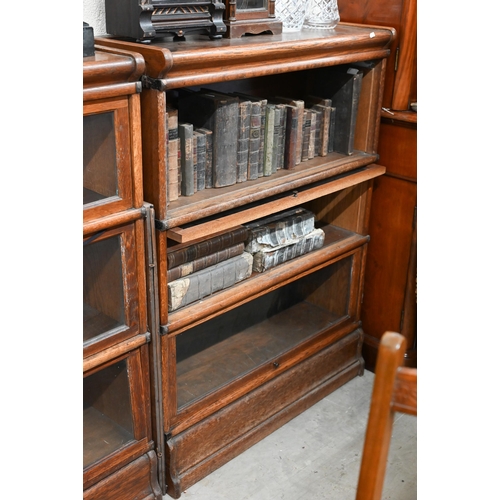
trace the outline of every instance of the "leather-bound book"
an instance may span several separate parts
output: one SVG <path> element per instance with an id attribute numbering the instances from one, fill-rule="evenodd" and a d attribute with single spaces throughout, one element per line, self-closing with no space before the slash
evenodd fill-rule
<path id="1" fill-rule="evenodd" d="M 245 182 L 248 178 L 249 145 L 250 138 L 251 102 L 252 101 L 239 99 L 238 129 L 237 161 L 236 183 Z"/>
<path id="2" fill-rule="evenodd" d="M 193 123 L 196 128 L 206 128 L 212 130 L 213 136 L 213 186 L 217 188 L 236 184 L 237 143 L 238 135 L 238 99 L 229 95 L 213 92 L 190 91 L 185 89 L 180 89 L 178 101 L 179 117 L 180 121 Z"/>
<path id="3" fill-rule="evenodd" d="M 178 129 L 179 133 L 181 157 L 181 196 L 191 196 L 195 193 L 194 178 L 193 143 L 193 125 L 190 123 L 179 123 Z"/>
<path id="4" fill-rule="evenodd" d="M 248 229 L 244 226 L 239 226 L 231 230 L 215 235 L 210 238 L 189 243 L 184 243 L 171 246 L 167 249 L 167 268 L 169 269 L 211 254 L 223 249 L 245 241 L 248 235 Z"/>
<path id="5" fill-rule="evenodd" d="M 312 114 L 310 109 L 304 109 L 303 120 L 302 146 L 301 161 L 307 161 L 309 158 L 309 148 L 311 133 L 311 116 Z"/>
<path id="6" fill-rule="evenodd" d="M 168 283 L 168 308 L 169 312 L 173 311 L 204 298 L 224 289 L 228 288 L 245 279 L 251 276 L 253 261 L 253 256 L 246 252 L 219 263 L 196 272 L 190 275 Z"/>
<path id="7" fill-rule="evenodd" d="M 295 165 L 301 163 L 302 159 L 303 126 L 305 104 L 304 100 L 298 99 L 294 99 L 282 96 L 278 96 L 274 98 L 277 102 L 281 102 L 297 108 L 297 135 L 296 150 Z"/>
<path id="8" fill-rule="evenodd" d="M 309 108 L 317 110 L 321 112 L 320 141 L 318 156 L 326 156 L 328 152 L 328 144 L 330 139 L 331 117 L 332 106 L 331 99 L 318 97 L 319 96 L 307 96 L 306 101 Z"/>
<path id="9" fill-rule="evenodd" d="M 195 171 L 196 175 L 196 191 L 205 190 L 206 176 L 206 135 L 198 130 L 199 129 L 194 129 L 193 134 L 193 141 L 197 140 L 196 141 L 196 167 Z"/>
<path id="10" fill-rule="evenodd" d="M 166 139 L 167 147 L 167 195 L 168 201 L 174 201 L 178 199 L 179 189 L 179 170 L 178 153 L 179 147 L 178 124 L 178 110 L 170 107 L 167 104 L 166 111 L 166 125 L 167 135 Z"/>
<path id="11" fill-rule="evenodd" d="M 212 141 L 213 134 L 211 130 L 204 128 L 195 128 L 196 131 L 205 135 L 205 188 L 207 189 L 213 187 L 212 163 L 213 155 L 212 151 L 213 146 Z"/>

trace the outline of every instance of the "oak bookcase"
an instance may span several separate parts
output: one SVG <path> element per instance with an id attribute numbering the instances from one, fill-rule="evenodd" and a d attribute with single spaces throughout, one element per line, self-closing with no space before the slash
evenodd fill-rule
<path id="1" fill-rule="evenodd" d="M 300 32 L 216 40 L 198 36 L 179 41 L 167 38 L 143 44 L 110 37 L 97 38 L 99 45 L 141 53 L 146 63 L 141 100 L 144 197 L 155 209 L 158 280 L 159 324 L 161 339 L 162 408 L 165 468 L 159 482 L 168 494 L 176 499 L 187 488 L 365 370 L 362 355 L 363 332 L 360 319 L 373 180 L 384 173 L 386 168 L 377 164 L 378 136 L 388 47 L 395 34 L 394 29 L 341 23 L 332 31 L 304 30 Z M 165 109 L 177 89 L 185 87 L 244 92 L 259 96 L 287 95 L 301 100 L 307 96 L 314 78 L 322 78 L 324 67 L 355 65 L 364 72 L 355 133 L 355 152 L 350 156 L 334 153 L 303 162 L 291 170 L 281 170 L 273 176 L 218 189 L 204 190 L 168 203 L 166 187 Z M 205 237 L 298 205 L 313 211 L 326 236 L 324 247 L 262 273 L 257 273 L 232 287 L 173 312 L 168 312 L 166 248 L 181 234 L 184 242 Z"/>
<path id="2" fill-rule="evenodd" d="M 150 409 L 155 399 L 155 366 L 152 343 L 158 344 L 158 329 L 148 329 L 148 310 L 154 311 L 154 307 L 148 307 L 148 287 L 154 285 L 154 278 L 146 268 L 152 259 L 154 209 L 143 201 L 141 147 L 140 105 L 141 75 L 145 67 L 141 54 L 125 54 L 103 47 L 96 47 L 95 55 L 83 58 L 83 488 L 83 499 L 161 499 L 152 419 L 159 411 Z"/>

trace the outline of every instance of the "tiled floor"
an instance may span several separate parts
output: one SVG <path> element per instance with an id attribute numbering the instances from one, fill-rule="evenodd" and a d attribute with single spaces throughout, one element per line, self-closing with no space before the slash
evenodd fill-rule
<path id="1" fill-rule="evenodd" d="M 364 376 L 355 378 L 245 452 L 188 489 L 180 496 L 182 500 L 354 500 L 374 375 L 366 370 Z M 394 424 L 383 494 L 383 500 L 415 500 L 417 496 L 417 418 L 399 413 Z"/>

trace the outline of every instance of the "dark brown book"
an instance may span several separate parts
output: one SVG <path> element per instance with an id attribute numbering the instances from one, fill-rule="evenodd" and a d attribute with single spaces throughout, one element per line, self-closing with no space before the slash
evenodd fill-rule
<path id="1" fill-rule="evenodd" d="M 237 163 L 236 183 L 245 182 L 248 178 L 249 145 L 250 137 L 251 103 L 252 101 L 240 99 L 239 102 L 238 127 Z"/>
<path id="2" fill-rule="evenodd" d="M 304 100 L 298 99 L 294 99 L 282 96 L 278 96 L 274 98 L 277 102 L 281 102 L 297 108 L 297 133 L 296 154 L 295 165 L 299 164 L 302 160 L 302 153 L 303 131 L 303 127 L 305 103 Z"/>
<path id="3" fill-rule="evenodd" d="M 168 283 L 168 311 L 171 312 L 229 287 L 251 276 L 252 270 L 253 258 L 251 254 L 244 252 L 243 253 L 219 263 L 196 272 L 186 277 Z"/>
<path id="4" fill-rule="evenodd" d="M 240 254 L 244 251 L 244 243 L 242 242 L 223 249 L 208 255 L 180 265 L 172 268 L 169 268 L 167 272 L 167 278 L 168 282 L 184 277 L 228 259 Z"/>
<path id="5" fill-rule="evenodd" d="M 261 105 L 260 101 L 251 101 L 250 112 L 249 146 L 249 150 L 247 170 L 247 180 L 254 180 L 258 178 L 259 174 L 259 160 L 261 137 Z"/>
<path id="6" fill-rule="evenodd" d="M 323 97 L 332 99 L 332 107 L 336 109 L 334 141 L 333 149 L 337 152 L 348 155 L 352 154 L 354 150 L 354 139 L 357 115 L 363 75 L 362 71 L 354 67 L 336 66 L 338 67 L 322 68 L 321 72 L 315 80 L 311 93 Z"/>
<path id="7" fill-rule="evenodd" d="M 179 244 L 171 247 L 167 250 L 167 268 L 169 269 L 219 251 L 223 249 L 245 241 L 248 234 L 247 228 L 243 226 L 238 226 L 232 230 L 218 234 L 208 239 L 195 242 Z"/>
<path id="8" fill-rule="evenodd" d="M 260 107 L 261 116 L 261 120 L 259 152 L 258 177 L 262 177 L 264 175 L 265 151 L 264 153 L 265 135 L 266 113 L 266 107 L 268 102 L 267 98 L 263 98 L 244 93 L 234 92 L 230 94 L 230 95 L 250 100 L 250 101 L 259 103 Z"/>
<path id="9" fill-rule="evenodd" d="M 296 166 L 297 152 L 297 143 L 299 140 L 299 114 L 303 114 L 297 106 L 289 105 L 285 105 L 286 121 L 285 144 L 283 169 L 292 169 Z"/>
<path id="10" fill-rule="evenodd" d="M 179 193 L 179 170 L 178 153 L 179 147 L 178 124 L 178 113 L 177 109 L 172 108 L 167 105 L 166 110 L 166 130 L 167 136 L 166 140 L 167 154 L 167 197 L 169 202 L 177 200 Z"/>
<path id="11" fill-rule="evenodd" d="M 195 193 L 194 184 L 194 174 L 193 151 L 193 125 L 190 123 L 179 123 L 178 129 L 179 131 L 181 158 L 181 194 L 184 196 L 191 196 Z"/>
<path id="12" fill-rule="evenodd" d="M 312 114 L 310 109 L 304 109 L 303 117 L 302 138 L 302 146 L 301 161 L 307 161 L 309 158 L 309 148 L 311 133 L 311 116 Z"/>
<path id="13" fill-rule="evenodd" d="M 186 122 L 193 123 L 196 128 L 206 128 L 212 130 L 213 136 L 212 152 L 213 156 L 213 186 L 217 188 L 236 184 L 237 143 L 238 135 L 238 98 L 215 92 L 205 92 L 180 89 L 178 98 L 179 120 Z"/>
<path id="14" fill-rule="evenodd" d="M 326 98 L 322 98 L 318 96 L 308 96 L 306 99 L 307 106 L 313 109 L 319 110 L 322 114 L 320 132 L 320 139 L 319 156 L 326 156 L 329 151 L 330 131 L 332 128 L 332 119 L 331 115 L 332 109 L 331 99 Z"/>
<path id="15" fill-rule="evenodd" d="M 318 109 L 311 108 L 311 137 L 310 148 L 309 159 L 319 156 L 320 141 L 321 117 L 322 119 L 321 113 Z"/>

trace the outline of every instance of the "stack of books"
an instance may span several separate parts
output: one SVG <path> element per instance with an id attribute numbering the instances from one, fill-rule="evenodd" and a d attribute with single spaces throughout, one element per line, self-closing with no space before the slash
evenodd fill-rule
<path id="1" fill-rule="evenodd" d="M 242 225 L 233 230 L 215 235 L 209 239 L 188 244 L 173 245 L 167 252 L 168 312 L 174 311 L 189 304 L 229 287 L 249 277 L 252 272 L 253 256 L 245 250 L 245 242 L 249 231 Z"/>
<path id="2" fill-rule="evenodd" d="M 353 154 L 355 127 L 363 73 L 355 67 L 334 67 L 324 69 L 334 74 L 324 78 L 319 78 L 305 99 L 290 98 L 281 96 L 263 98 L 241 93 L 223 93 L 203 88 L 199 90 L 179 89 L 176 107 L 167 106 L 167 136 L 168 166 L 167 185 L 168 201 L 174 201 L 179 196 L 191 196 L 203 189 L 224 187 L 273 175 L 281 169 L 292 169 L 300 163 L 335 152 L 347 155 Z"/>
<path id="3" fill-rule="evenodd" d="M 244 225 L 248 230 L 248 236 L 245 247 L 245 251 L 253 255 L 253 272 L 263 272 L 282 263 L 322 247 L 324 243 L 325 235 L 323 230 L 315 227 L 315 217 L 313 213 L 299 206 Z"/>

